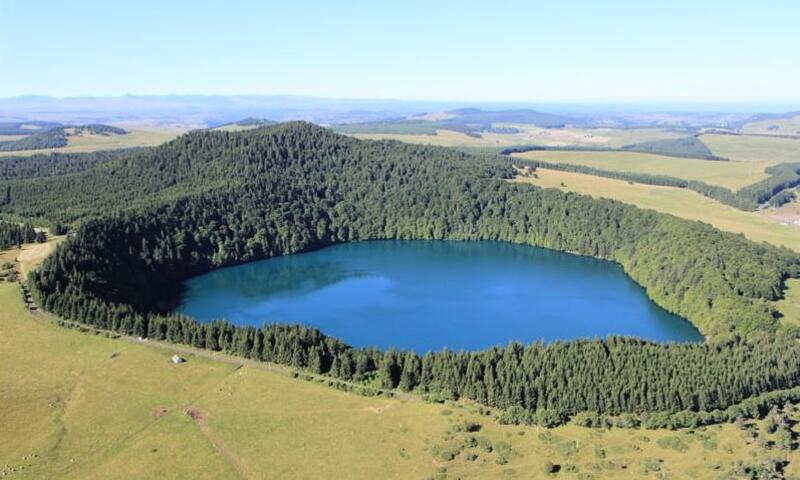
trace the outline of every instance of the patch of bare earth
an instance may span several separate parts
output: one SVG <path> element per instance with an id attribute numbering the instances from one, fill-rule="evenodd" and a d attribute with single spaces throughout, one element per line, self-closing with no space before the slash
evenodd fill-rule
<path id="1" fill-rule="evenodd" d="M 197 409 L 190 407 L 185 410 L 185 414 L 190 417 L 193 421 L 199 425 L 203 424 L 204 418 L 202 412 Z"/>
<path id="2" fill-rule="evenodd" d="M 777 222 L 787 226 L 800 227 L 800 203 L 794 203 L 794 202 L 782 206 L 778 208 L 771 208 L 763 210 L 760 213 Z"/>
<path id="3" fill-rule="evenodd" d="M 166 407 L 162 406 L 155 406 L 152 411 L 152 415 L 156 418 L 160 418 L 165 415 L 168 411 Z"/>
<path id="4" fill-rule="evenodd" d="M 375 414 L 381 414 L 391 406 L 387 404 L 385 407 L 372 406 L 364 408 L 364 411 Z"/>

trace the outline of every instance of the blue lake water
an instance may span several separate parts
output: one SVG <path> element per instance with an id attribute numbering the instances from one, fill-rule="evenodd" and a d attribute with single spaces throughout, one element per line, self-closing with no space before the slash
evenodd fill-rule
<path id="1" fill-rule="evenodd" d="M 265 322 L 300 323 L 315 327 L 354 346 L 395 347 L 423 352 L 445 348 L 475 350 L 515 340 L 525 342 L 624 335 L 663 341 L 698 341 L 703 337 L 689 322 L 656 306 L 617 264 L 545 249 L 495 242 L 413 241 L 374 241 L 337 245 L 312 252 L 280 257 L 222 269 L 188 280 L 180 311 L 204 322 L 223 317 L 239 325 L 261 326 Z"/>

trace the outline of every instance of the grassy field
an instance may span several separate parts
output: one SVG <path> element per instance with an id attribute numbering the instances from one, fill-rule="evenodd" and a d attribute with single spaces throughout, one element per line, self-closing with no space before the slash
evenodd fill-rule
<path id="1" fill-rule="evenodd" d="M 14 141 L 22 139 L 27 137 L 27 135 L 0 135 L 0 142 L 9 141 Z"/>
<path id="2" fill-rule="evenodd" d="M 168 346 L 107 337 L 56 326 L 46 316 L 25 310 L 16 283 L 0 283 L 0 365 L 0 468 L 7 478 L 197 478 L 418 478 L 633 478 L 720 478 L 738 460 L 755 464 L 766 458 L 786 458 L 786 454 L 759 446 L 730 424 L 680 431 L 591 429 L 569 426 L 548 430 L 537 427 L 501 426 L 470 403 L 427 404 L 417 399 L 368 398 L 341 392 L 314 382 L 292 378 L 276 368 L 225 357 L 211 358 L 204 352 L 193 354 Z M 558 465 L 561 472 L 550 476 L 543 471 L 546 461 Z M 168 360 L 178 350 L 189 362 L 175 365 Z M 0 255 L 2 262 L 21 257 L 20 251 L 9 251 Z M 469 433 L 462 427 L 469 422 L 479 425 L 479 432 Z M 46 252 L 28 255 L 28 269 Z M 791 461 L 788 472 L 799 473 L 797 461 Z"/>
<path id="3" fill-rule="evenodd" d="M 67 137 L 68 144 L 64 147 L 52 149 L 0 152 L 0 156 L 10 156 L 31 155 L 41 153 L 59 152 L 63 153 L 74 152 L 86 152 L 124 148 L 159 145 L 176 137 L 185 132 L 183 128 L 173 127 L 166 128 L 152 127 L 137 127 L 130 129 L 126 135 L 106 135 L 86 134 Z"/>
<path id="4" fill-rule="evenodd" d="M 787 290 L 785 293 L 785 298 L 777 302 L 775 306 L 784 316 L 781 319 L 781 321 L 794 325 L 800 326 L 800 279 L 789 279 L 787 282 Z"/>
<path id="5" fill-rule="evenodd" d="M 742 133 L 770 135 L 795 135 L 800 137 L 800 115 L 789 118 L 764 120 L 752 122 L 745 125 L 740 129 Z"/>
<path id="6" fill-rule="evenodd" d="M 716 155 L 742 162 L 750 162 L 765 166 L 793 162 L 800 162 L 800 139 L 745 135 L 703 135 L 699 138 Z"/>
<path id="7" fill-rule="evenodd" d="M 745 212 L 728 206 L 687 189 L 647 185 L 577 173 L 537 169 L 538 178 L 527 177 L 518 177 L 515 181 L 532 184 L 546 188 L 555 188 L 593 196 L 613 199 L 684 218 L 706 222 L 722 230 L 743 234 L 750 239 L 784 246 L 800 252 L 800 228 L 781 224 L 755 212 Z"/>
<path id="8" fill-rule="evenodd" d="M 670 176 L 690 180 L 698 180 L 711 184 L 723 186 L 734 190 L 756 182 L 768 177 L 764 171 L 765 165 L 754 162 L 733 161 L 725 162 L 671 157 L 653 154 L 630 152 L 542 151 L 531 151 L 513 155 L 524 159 L 545 161 L 552 163 L 562 163 L 582 165 L 605 170 Z"/>
<path id="9" fill-rule="evenodd" d="M 437 135 L 375 134 L 353 134 L 356 138 L 371 139 L 391 139 L 411 143 L 453 147 L 504 147 L 518 145 L 566 146 L 571 145 L 616 147 L 645 141 L 681 137 L 687 134 L 661 129 L 612 129 L 608 128 L 588 129 L 568 128 L 550 129 L 540 128 L 533 125 L 507 124 L 497 124 L 496 127 L 513 127 L 519 129 L 520 133 L 508 134 L 484 133 L 478 138 L 450 130 L 437 130 Z"/>

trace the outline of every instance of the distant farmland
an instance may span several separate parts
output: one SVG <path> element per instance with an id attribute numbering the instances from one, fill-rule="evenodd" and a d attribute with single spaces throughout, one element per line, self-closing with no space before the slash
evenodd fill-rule
<path id="1" fill-rule="evenodd" d="M 530 160 L 538 160 L 554 163 L 563 163 L 588 166 L 599 169 L 623 172 L 670 176 L 688 180 L 697 180 L 735 190 L 769 177 L 764 171 L 765 165 L 756 162 L 718 161 L 670 157 L 654 154 L 611 151 L 607 152 L 585 151 L 531 151 L 513 155 L 517 157 Z"/>
<path id="2" fill-rule="evenodd" d="M 800 252 L 800 228 L 780 224 L 756 212 L 745 212 L 728 206 L 687 189 L 659 186 L 647 185 L 577 173 L 538 169 L 536 178 L 517 177 L 516 181 L 535 185 L 546 188 L 555 188 L 593 196 L 613 199 L 684 218 L 703 221 L 723 230 L 742 234 L 756 241 L 764 241 L 777 245 L 783 245 Z"/>
<path id="3" fill-rule="evenodd" d="M 797 115 L 787 118 L 765 119 L 752 122 L 746 124 L 740 129 L 742 133 L 766 135 L 788 135 L 800 137 L 800 115 Z"/>
<path id="4" fill-rule="evenodd" d="M 702 135 L 699 139 L 709 147 L 714 154 L 734 160 L 758 163 L 765 165 L 772 165 L 784 163 L 800 162 L 800 139 L 746 135 Z"/>
<path id="5" fill-rule="evenodd" d="M 67 136 L 67 146 L 51 149 L 28 150 L 0 152 L 0 157 L 7 156 L 21 156 L 53 152 L 69 153 L 94 151 L 158 145 L 170 140 L 185 132 L 185 129 L 174 127 L 165 128 L 149 127 L 133 127 L 124 135 L 107 135 L 85 134 L 78 136 Z"/>
<path id="6" fill-rule="evenodd" d="M 573 145 L 612 148 L 619 148 L 626 145 L 648 141 L 679 138 L 686 136 L 685 132 L 656 128 L 623 129 L 601 128 L 543 128 L 527 124 L 509 124 L 504 123 L 493 125 L 498 129 L 510 129 L 516 133 L 501 133 L 486 131 L 477 136 L 446 129 L 432 129 L 423 133 L 369 132 L 347 133 L 358 138 L 367 139 L 391 139 L 411 143 L 456 147 L 503 147 L 524 145 L 565 146 Z"/>

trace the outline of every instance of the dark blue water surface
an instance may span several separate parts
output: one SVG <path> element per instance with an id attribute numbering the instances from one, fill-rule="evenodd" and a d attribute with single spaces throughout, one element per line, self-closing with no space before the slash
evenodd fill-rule
<path id="1" fill-rule="evenodd" d="M 445 348 L 474 350 L 518 340 L 527 343 L 531 341 L 582 338 L 618 334 L 665 341 L 697 341 L 702 337 L 690 323 L 658 307 L 648 299 L 643 289 L 626 276 L 618 264 L 539 248 L 493 242 L 410 241 L 375 241 L 339 245 L 308 253 L 280 257 L 217 270 L 187 281 L 185 298 L 179 310 L 204 322 L 223 317 L 237 324 L 260 326 L 265 322 L 300 323 L 313 326 L 354 346 L 396 347 L 421 352 Z"/>

